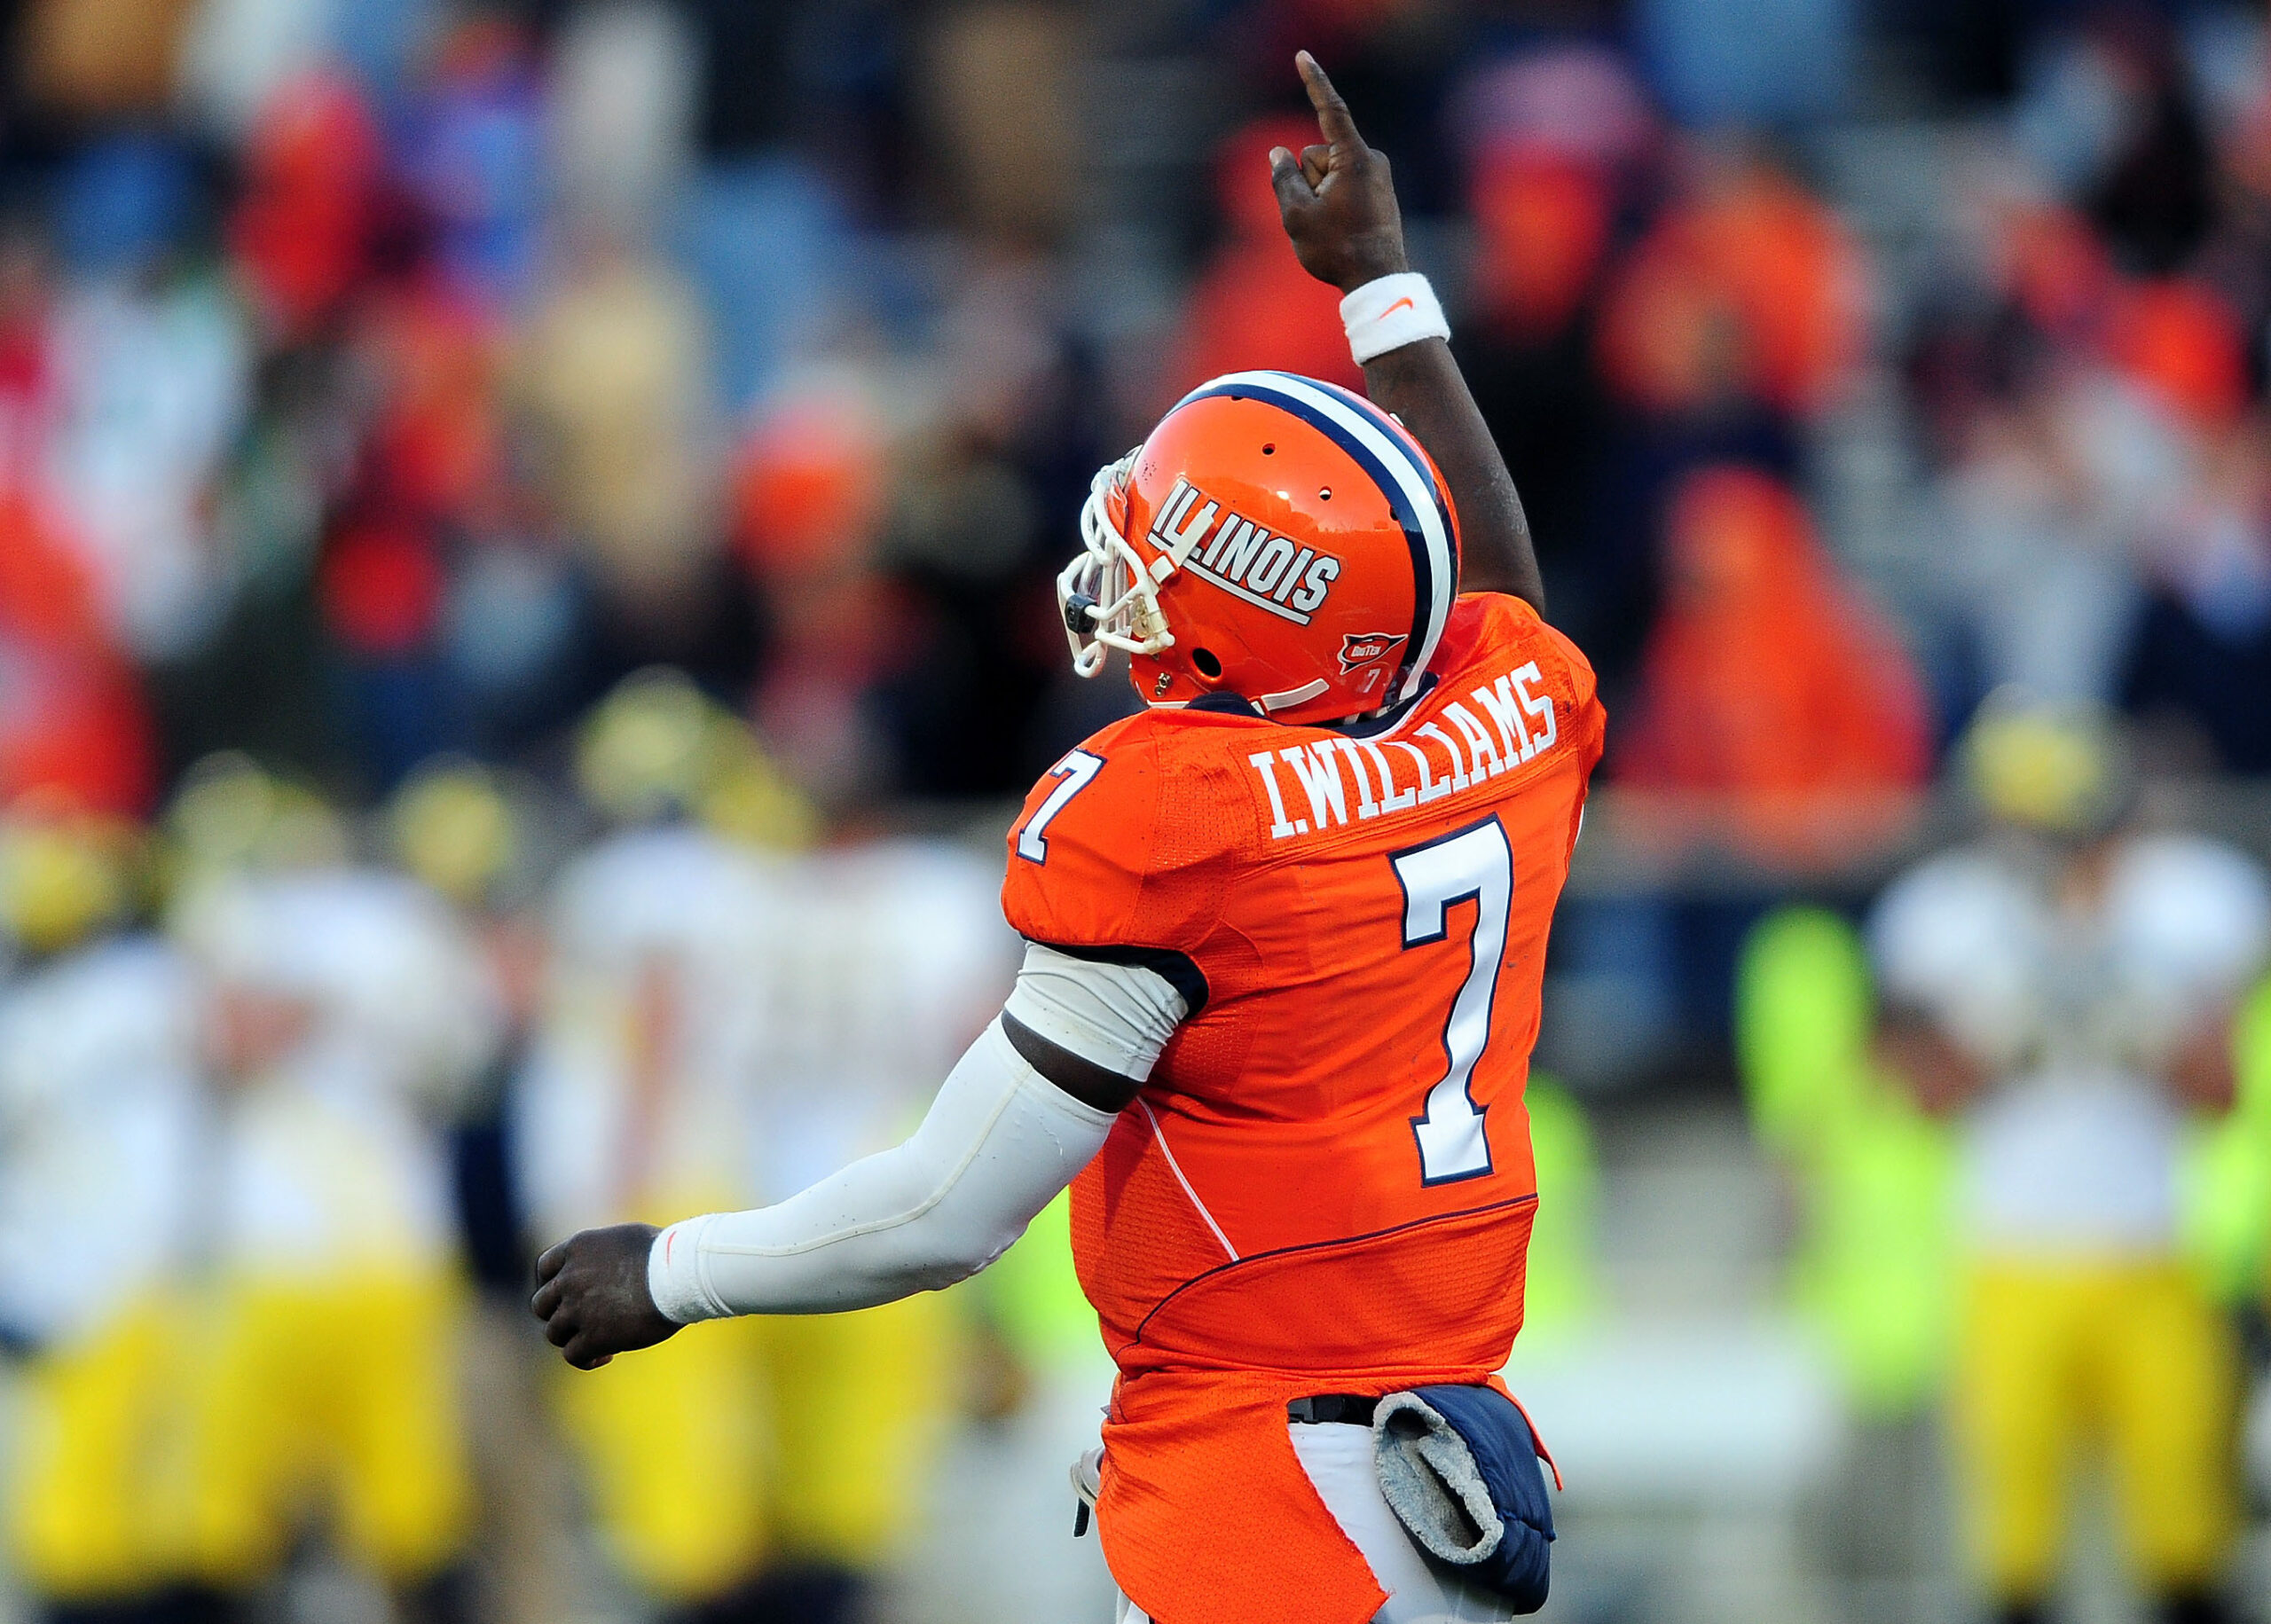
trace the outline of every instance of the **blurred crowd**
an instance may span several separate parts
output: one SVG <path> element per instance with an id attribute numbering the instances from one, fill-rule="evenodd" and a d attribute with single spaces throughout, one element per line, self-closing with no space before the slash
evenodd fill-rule
<path id="1" fill-rule="evenodd" d="M 1887 231 L 1808 138 L 1836 97 L 1860 97 L 1870 40 L 1828 0 L 1759 0 L 1781 51 L 1823 42 L 1800 98 L 1770 51 L 1733 62 L 1701 37 L 1733 0 L 1655 7 L 1154 6 L 1112 17 L 1053 4 L 493 5 L 44 0 L 20 6 L 0 145 L 0 631 L 12 678 L 0 725 L 0 783 L 135 816 L 209 749 L 240 747 L 365 802 L 441 749 L 523 761 L 628 671 L 672 663 L 743 713 L 824 806 L 1013 793 L 1120 698 L 1068 682 L 1049 641 L 1043 585 L 1092 470 L 1192 382 L 1235 365 L 1276 365 L 1354 383 L 1329 291 L 1307 282 L 1281 241 L 1262 155 L 1301 122 L 1275 63 L 1290 40 L 1311 37 L 1399 168 L 1418 255 L 1450 294 L 1462 357 L 1530 506 L 1558 617 L 1593 657 L 1620 721 L 1610 775 L 1636 789 L 1727 797 L 1738 840 L 1777 859 L 1841 852 L 1884 831 L 1882 807 L 1926 783 L 1978 700 L 2004 686 L 2148 716 L 2169 767 L 2267 772 L 2271 586 L 2263 421 L 2271 145 L 2260 30 L 2243 9 L 2119 6 L 2008 21 L 1999 59 L 2008 97 L 1939 161 L 1906 164 L 1917 218 Z M 1850 452 L 1889 402 L 1900 473 L 1870 519 Z"/>
<path id="2" fill-rule="evenodd" d="M 1849 1483 L 1857 1521 L 1896 1532 L 1938 1479 L 1916 1431 L 1951 1392 L 1980 1518 L 1978 1592 L 2032 1617 L 2067 1518 L 2055 1466 L 2100 1424 L 2123 1455 L 2137 1582 L 2188 1620 L 2213 1604 L 2243 1512 L 2230 1447 L 2243 1394 L 2230 1310 L 2260 1299 L 2271 1215 L 2271 1017 L 2245 1001 L 2265 964 L 2259 869 L 2161 788 L 2271 775 L 2271 46 L 2256 5 L 1806 0 L 15 0 L 0 21 L 0 1332 L 27 1361 L 10 1455 L 12 1573 L 59 1617 L 210 1616 L 306 1565 L 301 1510 L 324 1488 L 338 1550 L 408 1614 L 557 1616 L 593 1587 L 717 1621 L 841 1618 L 900 1544 L 955 1412 L 1001 1424 L 1094 1349 L 1051 1229 L 947 1306 L 704 1333 L 573 1387 L 536 1386 L 520 1341 L 467 1416 L 468 1280 L 516 1291 L 532 1238 L 780 1196 L 901 1128 L 1007 983 L 990 846 L 913 836 L 984 829 L 1068 746 L 1135 700 L 1066 671 L 1050 591 L 1091 475 L 1195 382 L 1268 365 L 1356 384 L 1332 293 L 1303 276 L 1280 233 L 1264 155 L 1309 138 L 1291 52 L 1314 49 L 1395 170 L 1415 258 L 1444 294 L 1460 358 L 1528 506 L 1554 616 L 1598 666 L 1613 720 L 1592 842 L 1556 941 L 1543 1053 L 1580 1086 L 1735 1071 L 1796 1201 L 1797 1274 L 1881 1469 Z M 1532 1283 L 1548 1331 L 1592 1301 L 1583 1224 L 1541 1221 Z M 1580 1213 L 1594 1184 L 1583 1113 L 1539 1090 L 1540 1164 Z M 572 1461 L 580 1510 L 513 1518 L 530 1447 Z M 468 1565 L 581 1518 L 595 1566 Z M 1064 1618 L 1095 1571 L 1027 1570 L 1030 1617 Z M 1931 1565 L 1914 1532 L 1834 1557 L 1856 1573 Z M 2126 1315 L 2161 1331 L 2082 1370 Z M 2142 1369 L 2182 1402 L 2116 1404 Z"/>

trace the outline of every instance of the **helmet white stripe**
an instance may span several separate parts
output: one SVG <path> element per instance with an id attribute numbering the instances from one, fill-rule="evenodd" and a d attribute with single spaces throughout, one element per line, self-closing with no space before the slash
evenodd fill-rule
<path id="1" fill-rule="evenodd" d="M 1270 371 L 1251 371 L 1228 374 L 1212 381 L 1193 394 L 1221 392 L 1230 388 L 1324 416 L 1367 449 L 1398 485 L 1418 520 L 1427 562 L 1427 580 L 1414 583 L 1425 598 L 1424 632 L 1400 691 L 1389 697 L 1390 702 L 1401 702 L 1415 693 L 1437 648 L 1456 590 L 1456 565 L 1451 544 L 1431 480 L 1407 448 L 1361 411 L 1330 390 L 1296 374 Z"/>

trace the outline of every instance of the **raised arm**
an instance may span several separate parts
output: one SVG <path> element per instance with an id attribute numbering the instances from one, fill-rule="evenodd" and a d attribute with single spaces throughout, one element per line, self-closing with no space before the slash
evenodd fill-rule
<path id="1" fill-rule="evenodd" d="M 1457 506 L 1461 525 L 1461 590 L 1505 592 L 1544 612 L 1544 589 L 1527 521 L 1512 478 L 1443 338 L 1431 336 L 1389 349 L 1363 363 L 1367 391 L 1373 402 L 1399 417 L 1437 463 Z M 1270 153 L 1272 177 L 1284 225 L 1302 265 L 1311 275 L 1348 294 L 1382 278 L 1410 270 L 1387 158 L 1365 145 L 1344 102 L 1316 60 L 1304 51 L 1296 60 L 1325 139 L 1296 155 L 1282 146 Z"/>

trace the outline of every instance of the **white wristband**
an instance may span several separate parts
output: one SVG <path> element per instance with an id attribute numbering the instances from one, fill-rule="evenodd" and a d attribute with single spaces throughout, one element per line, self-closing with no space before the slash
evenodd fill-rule
<path id="1" fill-rule="evenodd" d="M 651 1295 L 659 1312 L 676 1323 L 684 1324 L 722 1316 L 702 1283 L 700 1273 L 700 1241 L 712 1214 L 676 1222 L 657 1235 L 649 1253 L 648 1281 Z"/>
<path id="2" fill-rule="evenodd" d="M 1426 277 L 1408 271 L 1379 278 L 1344 295 L 1340 308 L 1354 359 L 1360 365 L 1390 350 L 1430 338 L 1450 338 L 1450 329 L 1444 313 Z"/>

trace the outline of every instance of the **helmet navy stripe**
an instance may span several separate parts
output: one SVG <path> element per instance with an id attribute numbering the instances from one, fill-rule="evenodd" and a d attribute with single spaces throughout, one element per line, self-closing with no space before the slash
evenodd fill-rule
<path id="1" fill-rule="evenodd" d="M 1414 445 L 1409 433 L 1393 417 L 1358 394 L 1324 380 L 1302 379 L 1298 380 L 1342 400 L 1352 407 L 1372 416 L 1388 420 L 1381 431 L 1395 451 L 1409 467 L 1421 487 L 1428 490 L 1445 536 L 1456 552 L 1456 531 L 1451 521 L 1447 497 L 1434 471 Z"/>
<path id="2" fill-rule="evenodd" d="M 1432 583 L 1442 595 L 1442 616 L 1432 623 L 1432 632 L 1424 644 L 1412 654 L 1408 688 L 1398 697 L 1409 697 L 1417 691 L 1418 681 L 1448 622 L 1449 610 L 1458 590 L 1458 543 L 1445 489 L 1407 430 L 1388 413 L 1362 396 L 1334 383 L 1280 372 L 1276 374 L 1297 385 L 1338 400 L 1358 417 L 1373 420 L 1376 430 L 1410 472 L 1414 486 L 1427 493 L 1427 500 L 1434 508 L 1437 529 L 1426 532 L 1431 539 L 1441 537 L 1440 550 L 1431 550 L 1431 559 L 1441 559 L 1442 578 Z"/>
<path id="3" fill-rule="evenodd" d="M 1338 445 L 1374 481 L 1406 537 L 1414 575 L 1414 609 L 1411 633 L 1387 696 L 1390 702 L 1405 696 L 1403 690 L 1414 674 L 1414 663 L 1430 650 L 1429 627 L 1434 602 L 1435 573 L 1420 515 L 1403 483 L 1368 446 L 1329 412 L 1275 381 L 1280 377 L 1306 383 L 1311 381 L 1287 374 L 1253 372 L 1230 375 L 1199 387 L 1178 403 L 1178 407 L 1207 397 L 1256 398 L 1291 413 L 1320 430 Z"/>

